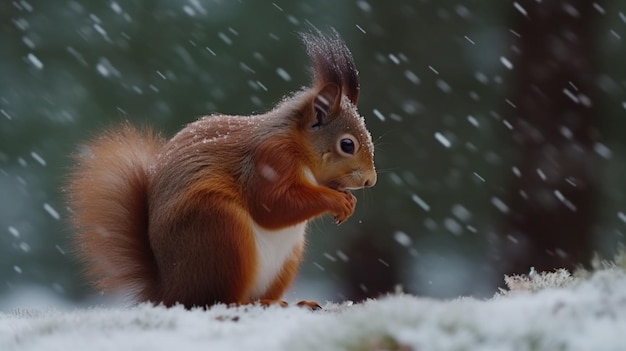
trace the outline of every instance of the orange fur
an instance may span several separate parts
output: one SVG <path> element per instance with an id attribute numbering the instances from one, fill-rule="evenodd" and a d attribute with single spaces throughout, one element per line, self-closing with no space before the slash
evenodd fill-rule
<path id="1" fill-rule="evenodd" d="M 94 263 L 87 266 L 86 274 L 92 279 L 97 281 L 98 288 L 105 290 L 123 286 L 142 296 L 153 296 L 157 274 L 153 256 L 148 243 L 142 238 L 147 231 L 148 221 L 147 194 L 148 168 L 164 141 L 149 131 L 141 133 L 129 125 L 124 125 L 118 130 L 108 132 L 91 143 L 88 150 L 77 156 L 78 162 L 68 189 L 70 206 L 73 210 L 73 223 L 80 233 L 77 237 L 77 245 L 83 260 Z"/>
<path id="2" fill-rule="evenodd" d="M 68 187 L 79 251 L 87 266 L 87 274 L 103 290 L 127 288 L 141 301 L 150 301 L 170 306 L 179 303 L 188 308 L 223 303 L 282 303 L 280 298 L 294 280 L 304 252 L 304 229 L 307 221 L 328 213 L 341 223 L 353 214 L 357 200 L 348 190 L 374 185 L 376 181 L 371 138 L 354 105 L 358 97 L 358 82 L 351 55 L 335 32 L 334 37 L 306 36 L 306 41 L 316 72 L 313 86 L 294 94 L 266 114 L 246 117 L 220 115 L 205 117 L 185 127 L 167 142 L 149 131 L 139 131 L 126 124 L 87 144 L 87 152 L 80 155 Z M 318 304 L 304 301 L 301 305 L 313 308 Z M 352 147 L 342 148 L 347 138 Z"/>

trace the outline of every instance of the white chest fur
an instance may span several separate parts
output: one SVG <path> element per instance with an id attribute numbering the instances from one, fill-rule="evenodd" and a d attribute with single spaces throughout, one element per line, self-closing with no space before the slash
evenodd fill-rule
<path id="1" fill-rule="evenodd" d="M 254 300 L 262 297 L 281 270 L 285 262 L 291 255 L 296 246 L 304 240 L 304 235 L 306 228 L 306 221 L 294 226 L 279 230 L 273 231 L 262 228 L 253 222 L 253 227 L 257 250 L 257 256 L 258 260 L 257 264 L 258 270 L 255 284 L 249 297 Z"/>

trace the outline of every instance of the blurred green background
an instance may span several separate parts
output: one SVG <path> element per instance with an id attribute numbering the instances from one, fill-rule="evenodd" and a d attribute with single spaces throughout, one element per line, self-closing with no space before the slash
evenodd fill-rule
<path id="1" fill-rule="evenodd" d="M 515 101 L 517 60 L 522 56 L 516 43 L 515 21 L 536 1 L 421 0 L 377 1 L 229 1 L 225 0 L 25 1 L 0 1 L 0 308 L 14 305 L 17 297 L 33 290 L 66 303 L 80 303 L 96 294 L 80 276 L 80 266 L 74 257 L 62 188 L 71 165 L 69 155 L 83 142 L 105 127 L 127 120 L 150 125 L 169 136 L 197 117 L 211 113 L 246 114 L 266 112 L 287 93 L 308 84 L 308 62 L 296 34 L 312 24 L 322 29 L 332 26 L 341 33 L 354 55 L 361 81 L 359 108 L 375 140 L 379 181 L 376 187 L 357 192 L 359 202 L 355 216 L 338 228 L 327 219 L 315 221 L 308 236 L 309 247 L 299 280 L 287 299 L 311 299 L 339 301 L 359 295 L 373 296 L 399 285 L 404 291 L 429 296 L 490 295 L 502 281 L 499 249 L 500 231 L 507 219 L 502 205 L 509 198 L 520 150 L 512 140 L 512 126 L 508 118 Z M 626 60 L 626 3 L 619 1 L 596 2 L 588 15 L 593 17 L 592 54 L 596 61 L 592 79 L 595 86 L 593 125 L 596 141 L 591 147 L 597 154 L 590 250 L 609 255 L 624 239 L 626 203 Z M 24 299 L 20 303 L 27 306 L 36 301 Z M 567 10 L 567 3 L 554 1 Z"/>

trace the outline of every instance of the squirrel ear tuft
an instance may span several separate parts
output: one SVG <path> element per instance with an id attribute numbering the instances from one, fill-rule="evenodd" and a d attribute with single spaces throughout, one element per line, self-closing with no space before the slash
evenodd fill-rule
<path id="1" fill-rule="evenodd" d="M 336 84 L 332 83 L 328 83 L 319 90 L 313 100 L 314 118 L 314 122 L 313 127 L 320 127 L 328 123 L 329 119 L 329 116 L 338 112 L 340 108 L 341 100 L 341 88 Z"/>
<path id="2" fill-rule="evenodd" d="M 359 97 L 359 84 L 358 73 L 351 53 L 343 40 L 336 30 L 330 27 L 330 33 L 326 35 L 314 27 L 311 33 L 301 33 L 300 36 L 304 44 L 312 65 L 313 79 L 313 85 L 318 87 L 328 83 L 334 83 L 341 87 L 342 93 L 346 95 L 353 104 L 356 105 Z"/>

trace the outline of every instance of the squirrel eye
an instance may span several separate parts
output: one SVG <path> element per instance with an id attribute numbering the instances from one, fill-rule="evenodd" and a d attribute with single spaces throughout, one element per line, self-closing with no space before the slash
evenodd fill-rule
<path id="1" fill-rule="evenodd" d="M 340 142 L 340 147 L 341 151 L 347 154 L 352 155 L 354 154 L 355 150 L 355 144 L 353 140 L 348 138 L 342 138 Z"/>

